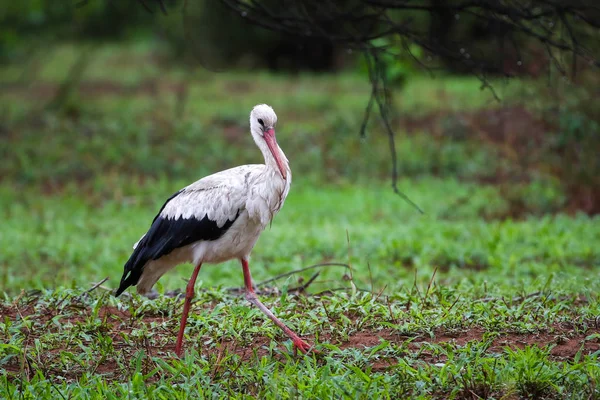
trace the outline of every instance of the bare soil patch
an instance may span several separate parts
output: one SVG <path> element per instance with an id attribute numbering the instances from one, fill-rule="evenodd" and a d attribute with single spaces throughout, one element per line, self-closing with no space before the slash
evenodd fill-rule
<path id="1" fill-rule="evenodd" d="M 520 105 L 495 108 L 487 108 L 474 111 L 457 112 L 453 111 L 444 111 L 417 117 L 405 116 L 400 122 L 402 127 L 409 133 L 423 131 L 430 132 L 433 136 L 441 138 L 450 136 L 457 139 L 462 139 L 468 137 L 477 137 L 486 141 L 504 145 L 520 150 L 524 147 L 540 144 L 552 126 L 535 115 Z"/>
<path id="2" fill-rule="evenodd" d="M 517 349 L 522 349 L 528 346 L 537 346 L 541 348 L 551 346 L 550 354 L 551 358 L 557 361 L 566 361 L 571 360 L 580 352 L 584 355 L 588 355 L 600 350 L 600 341 L 586 340 L 589 335 L 600 332 L 600 328 L 596 327 L 585 332 L 577 331 L 571 326 L 557 324 L 535 333 L 513 333 L 509 332 L 499 333 L 492 343 L 488 350 L 489 353 L 502 353 L 506 348 Z M 482 341 L 487 332 L 483 327 L 474 326 L 458 332 L 449 332 L 441 330 L 436 331 L 434 337 L 421 335 L 414 337 L 401 336 L 389 329 L 379 331 L 365 330 L 350 336 L 348 342 L 334 343 L 341 348 L 366 348 L 376 346 L 383 340 L 398 344 L 410 340 L 409 349 L 416 352 L 420 350 L 424 343 L 453 343 L 459 346 L 463 346 L 472 341 Z M 447 360 L 443 357 L 439 357 L 425 351 L 419 351 L 418 358 L 430 363 L 442 363 Z M 373 365 L 375 371 L 390 365 L 384 361 L 379 365 Z M 321 341 L 325 341 L 327 337 L 321 336 Z"/>

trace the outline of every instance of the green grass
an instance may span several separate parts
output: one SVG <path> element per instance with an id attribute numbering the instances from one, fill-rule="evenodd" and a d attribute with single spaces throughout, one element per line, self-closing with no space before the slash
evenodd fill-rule
<path id="1" fill-rule="evenodd" d="M 597 219 L 561 217 L 532 218 L 522 221 L 502 221 L 486 222 L 477 217 L 477 207 L 448 211 L 447 206 L 468 189 L 455 182 L 436 179 L 402 183 L 410 189 L 410 194 L 428 213 L 421 216 L 384 186 L 341 187 L 316 189 L 299 182 L 290 195 L 285 207 L 261 238 L 252 258 L 256 279 L 260 281 L 281 273 L 321 262 L 340 261 L 353 265 L 356 284 L 365 288 L 373 286 L 378 290 L 387 285 L 390 292 L 413 283 L 413 275 L 417 270 L 423 283 L 428 280 L 434 268 L 444 270 L 443 276 L 451 286 L 470 278 L 480 285 L 485 279 L 494 291 L 503 286 L 509 291 L 518 283 L 539 283 L 538 274 L 546 277 L 556 273 L 564 283 L 576 287 L 577 281 L 572 280 L 598 264 L 599 256 L 595 245 L 600 238 Z M 105 201 L 100 207 L 69 194 L 47 198 L 37 197 L 22 201 L 7 194 L 3 198 L 5 232 L 12 232 L 1 237 L 3 274 L 0 283 L 4 290 L 15 296 L 21 288 L 44 288 L 49 281 L 57 285 L 82 285 L 109 276 L 114 286 L 133 245 L 147 229 L 162 200 L 182 185 L 158 191 L 159 195 L 153 195 L 153 189 L 162 187 L 152 182 L 136 196 L 124 196 L 119 200 Z M 219 266 L 202 269 L 201 286 L 238 286 L 242 284 L 239 263 L 233 261 Z M 182 267 L 160 280 L 166 288 L 182 287 L 191 270 Z M 471 200 L 491 208 L 496 195 L 494 191 L 478 190 Z M 322 272 L 321 279 L 328 281 L 325 287 L 335 284 L 348 271 L 331 269 Z M 450 220 L 438 218 L 438 214 L 449 214 L 455 217 Z M 444 196 L 446 204 L 439 201 Z"/>
<path id="2" fill-rule="evenodd" d="M 90 67 L 85 71 L 81 89 L 59 108 L 46 108 L 52 97 L 40 87 L 60 83 L 81 47 L 69 44 L 46 51 L 34 85 L 0 92 L 1 135 L 7 145 L 0 148 L 0 292 L 0 398 L 246 398 L 596 398 L 600 396 L 600 279 L 600 220 L 584 214 L 551 214 L 564 200 L 561 183 L 544 173 L 529 181 L 485 185 L 510 163 L 494 145 L 467 138 L 453 140 L 423 132 L 397 136 L 401 189 L 427 213 L 422 216 L 390 190 L 387 138 L 374 117 L 363 141 L 357 135 L 370 89 L 362 77 L 351 74 L 286 76 L 244 72 L 212 73 L 154 61 L 160 53 L 147 44 L 122 45 L 108 44 L 94 48 Z M 333 263 L 282 277 L 260 286 L 263 301 L 320 351 L 320 355 L 294 356 L 289 341 L 239 294 L 243 272 L 236 261 L 202 268 L 197 285 L 197 295 L 186 333 L 187 356 L 180 360 L 172 356 L 182 300 L 165 297 L 153 301 L 137 296 L 112 297 L 132 247 L 147 228 L 164 199 L 194 179 L 227 167 L 260 160 L 247 131 L 247 114 L 256 102 L 272 103 L 279 115 L 278 140 L 291 160 L 294 179 L 286 204 L 256 245 L 250 264 L 256 283 L 316 264 Z M 397 113 L 417 116 L 471 110 L 490 106 L 490 93 L 479 91 L 477 80 L 456 77 L 414 78 L 396 97 Z M 186 264 L 165 275 L 156 286 L 161 294 L 184 287 L 192 268 Z M 19 65 L 0 66 L 1 81 L 17 85 Z M 173 83 L 188 85 L 187 101 L 181 111 Z M 509 219 L 515 199 L 526 209 Z M 318 272 L 304 294 L 294 291 Z M 85 292 L 107 277 L 101 287 Z"/>
<path id="3" fill-rule="evenodd" d="M 584 315 L 573 315 L 572 299 L 548 292 L 538 297 L 504 303 L 500 300 L 484 302 L 464 298 L 465 288 L 434 287 L 424 298 L 414 291 L 402 291 L 384 300 L 369 294 L 343 294 L 321 297 L 299 297 L 283 295 L 268 299 L 269 303 L 304 335 L 310 335 L 322 353 L 318 356 L 292 356 L 289 344 L 283 347 L 277 345 L 280 334 L 275 327 L 264 323 L 260 312 L 221 290 L 210 290 L 199 295 L 189 329 L 188 351 L 182 360 L 175 359 L 165 350 L 172 349 L 171 335 L 177 328 L 177 301 L 162 299 L 153 302 L 137 298 L 124 303 L 107 294 L 81 297 L 79 291 L 59 290 L 45 292 L 33 298 L 22 297 L 15 301 L 15 308 L 34 307 L 38 317 L 3 325 L 3 333 L 7 338 L 2 353 L 18 376 L 3 384 L 4 398 L 17 397 L 20 389 L 27 396 L 40 397 L 59 391 L 66 397 L 98 397 L 130 394 L 137 397 L 214 396 L 298 397 L 346 396 L 353 397 L 469 397 L 469 391 L 492 396 L 570 397 L 593 396 L 600 369 L 595 355 L 586 355 L 586 350 L 597 342 L 597 335 L 586 333 L 591 328 Z M 575 327 L 572 337 L 582 340 L 581 349 L 571 361 L 557 361 L 552 349 L 573 338 L 562 338 L 559 328 L 547 329 L 545 324 L 561 325 L 539 311 L 541 302 Z M 502 348 L 503 338 L 516 327 L 530 334 L 547 331 L 552 339 L 542 345 Z M 449 338 L 432 341 L 433 336 L 458 335 L 483 320 L 488 333 L 465 343 Z M 364 347 L 357 338 L 370 330 L 378 333 Z M 25 341 L 33 343 L 28 347 L 22 347 Z M 127 308 L 132 315 L 122 313 Z"/>

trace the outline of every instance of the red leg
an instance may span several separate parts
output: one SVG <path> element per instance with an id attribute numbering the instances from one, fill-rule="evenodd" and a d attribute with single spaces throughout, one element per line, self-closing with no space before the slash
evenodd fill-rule
<path id="1" fill-rule="evenodd" d="M 292 339 L 294 347 L 294 352 L 297 349 L 306 354 L 311 348 L 311 346 L 305 342 L 294 332 L 281 321 L 259 300 L 254 291 L 250 272 L 248 262 L 246 259 L 241 259 L 243 269 L 246 294 L 246 299 L 251 303 L 257 307 L 279 327 L 283 330 L 286 335 Z"/>
<path id="2" fill-rule="evenodd" d="M 196 266 L 190 279 L 187 285 L 186 292 L 184 307 L 181 321 L 180 328 L 177 339 L 176 344 L 175 352 L 178 357 L 181 357 L 182 353 L 182 347 L 184 332 L 191 303 L 194 296 L 194 289 L 196 280 L 202 264 L 201 263 Z"/>

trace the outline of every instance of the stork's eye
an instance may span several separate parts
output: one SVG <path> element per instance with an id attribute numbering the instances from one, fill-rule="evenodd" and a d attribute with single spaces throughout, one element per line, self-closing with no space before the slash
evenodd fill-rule
<path id="1" fill-rule="evenodd" d="M 264 127 L 264 121 L 263 120 L 259 118 L 258 121 L 260 125 Z"/>

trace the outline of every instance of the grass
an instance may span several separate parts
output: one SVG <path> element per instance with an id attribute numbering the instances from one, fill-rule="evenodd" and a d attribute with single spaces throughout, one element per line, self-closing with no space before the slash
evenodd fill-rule
<path id="1" fill-rule="evenodd" d="M 366 141 L 356 135 L 370 90 L 362 78 L 351 74 L 282 76 L 244 73 L 211 73 L 169 64 L 147 44 L 121 45 L 95 46 L 79 87 L 57 108 L 46 107 L 81 47 L 69 44 L 46 50 L 39 67 L 30 67 L 37 79 L 26 88 L 19 84 L 18 64 L 0 67 L 4 90 L 0 95 L 1 130 L 7 145 L 0 149 L 0 291 L 4 292 L 0 308 L 0 398 L 249 398 L 596 398 L 600 396 L 600 284 L 596 277 L 600 263 L 600 225 L 594 216 L 550 212 L 563 202 L 562 186 L 546 174 L 527 182 L 490 183 L 509 162 L 493 144 L 472 139 L 437 139 L 425 128 L 410 135 L 399 134 L 397 148 L 403 177 L 398 186 L 427 212 L 422 216 L 390 191 L 387 140 L 376 119 L 370 122 Z M 287 203 L 255 248 L 250 266 L 264 302 L 320 351 L 320 355 L 293 356 L 290 342 L 239 294 L 243 276 L 237 262 L 202 268 L 197 285 L 197 295 L 186 333 L 187 354 L 181 360 L 172 356 L 182 300 L 163 296 L 153 301 L 137 296 L 112 297 L 126 259 L 165 198 L 197 177 L 237 164 L 260 161 L 245 127 L 250 106 L 268 100 L 279 114 L 278 139 L 292 162 L 294 181 Z M 489 93 L 479 91 L 477 80 L 445 76 L 435 80 L 417 77 L 395 95 L 398 115 L 425 116 L 435 113 L 458 113 L 490 106 Z M 192 268 L 188 264 L 169 273 L 156 285 L 160 293 L 183 288 Z M 510 218 L 515 197 L 526 209 Z M 506 105 L 519 101 L 508 84 Z M 317 278 L 301 293 L 297 289 L 318 273 Z M 326 264 L 299 273 L 283 275 L 316 264 Z"/>

